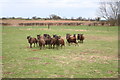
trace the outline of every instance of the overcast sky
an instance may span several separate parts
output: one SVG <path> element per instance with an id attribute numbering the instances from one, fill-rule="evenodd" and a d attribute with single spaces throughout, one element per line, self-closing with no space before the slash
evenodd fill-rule
<path id="1" fill-rule="evenodd" d="M 55 14 L 63 18 L 71 18 L 71 17 L 75 18 L 79 17 L 94 18 L 97 16 L 96 13 L 97 10 L 99 5 L 98 4 L 99 0 L 0 0 L 0 5 L 1 9 L 0 13 L 0 17 L 26 17 L 24 18 L 30 17 L 30 18 L 34 16 L 45 18 L 45 17 L 49 17 L 50 14 Z"/>

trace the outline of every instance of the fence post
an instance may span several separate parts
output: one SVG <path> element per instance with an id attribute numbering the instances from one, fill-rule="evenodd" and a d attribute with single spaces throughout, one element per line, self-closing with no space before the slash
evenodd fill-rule
<path id="1" fill-rule="evenodd" d="M 48 24 L 48 30 L 50 28 L 50 24 Z"/>

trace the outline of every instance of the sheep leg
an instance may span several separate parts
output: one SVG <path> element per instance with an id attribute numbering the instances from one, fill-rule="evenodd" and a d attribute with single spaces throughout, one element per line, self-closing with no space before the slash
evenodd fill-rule
<path id="1" fill-rule="evenodd" d="M 58 50 L 59 46 L 60 45 L 56 45 L 57 50 Z"/>
<path id="2" fill-rule="evenodd" d="M 35 44 L 34 42 L 34 46 L 35 48 Z"/>
<path id="3" fill-rule="evenodd" d="M 42 48 L 41 44 L 39 44 L 40 50 Z"/>
<path id="4" fill-rule="evenodd" d="M 43 49 L 45 49 L 45 45 L 43 45 Z"/>
<path id="5" fill-rule="evenodd" d="M 51 47 L 51 45 L 49 45 L 49 50 Z"/>
<path id="6" fill-rule="evenodd" d="M 80 45 L 76 42 L 75 41 L 75 46 L 78 45 L 78 46 Z"/>
<path id="7" fill-rule="evenodd" d="M 42 46 L 40 44 L 40 49 L 42 49 Z"/>
<path id="8" fill-rule="evenodd" d="M 36 46 L 38 46 L 37 42 L 36 41 Z"/>
<path id="9" fill-rule="evenodd" d="M 32 48 L 32 43 L 30 43 L 30 48 Z"/>
<path id="10" fill-rule="evenodd" d="M 63 46 L 61 43 L 61 48 L 62 50 L 62 46 Z"/>
<path id="11" fill-rule="evenodd" d="M 68 45 L 70 46 L 70 42 Z"/>
<path id="12" fill-rule="evenodd" d="M 82 42 L 83 44 L 83 39 Z"/>
<path id="13" fill-rule="evenodd" d="M 52 49 L 52 43 L 50 46 L 50 49 Z"/>
<path id="14" fill-rule="evenodd" d="M 55 47 L 55 45 L 53 45 L 53 50 Z"/>

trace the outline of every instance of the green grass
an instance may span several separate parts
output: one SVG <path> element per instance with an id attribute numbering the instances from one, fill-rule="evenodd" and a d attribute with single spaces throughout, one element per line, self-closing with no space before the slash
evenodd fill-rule
<path id="1" fill-rule="evenodd" d="M 96 26 L 68 26 L 52 26 L 48 31 L 47 26 L 30 27 L 32 26 L 26 27 L 22 27 L 4 26 L 2 30 L 2 34 L 3 38 L 2 43 L 2 47 L 3 73 L 3 78 L 57 78 L 55 77 L 63 78 L 61 77 L 68 78 L 117 78 L 118 76 L 118 38 L 117 40 L 118 32 L 118 27 L 114 27 Z M 40 50 L 39 47 L 33 47 L 32 49 L 28 48 L 30 46 L 27 42 L 26 36 L 30 35 L 34 37 L 38 34 L 44 34 L 44 33 L 61 35 L 64 39 L 66 33 L 74 34 L 83 33 L 85 37 L 85 40 L 83 44 L 79 44 L 79 46 L 75 46 L 74 44 L 70 46 L 66 44 L 65 48 L 59 49 L 47 49 Z"/>

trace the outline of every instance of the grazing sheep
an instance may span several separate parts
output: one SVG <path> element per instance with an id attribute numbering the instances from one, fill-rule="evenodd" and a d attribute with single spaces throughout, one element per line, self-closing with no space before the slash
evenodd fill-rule
<path id="1" fill-rule="evenodd" d="M 53 38 L 51 40 L 51 48 L 53 45 L 53 50 L 55 47 L 56 45 L 57 50 L 60 45 L 59 37 L 57 35 L 53 35 Z"/>
<path id="2" fill-rule="evenodd" d="M 31 36 L 27 36 L 28 42 L 30 44 L 30 48 L 32 48 L 32 44 L 34 44 L 34 48 L 36 43 L 37 46 L 37 42 L 38 42 L 36 38 L 32 38 Z"/>
<path id="3" fill-rule="evenodd" d="M 39 45 L 40 49 L 44 48 L 45 46 L 45 41 L 43 36 L 37 35 Z"/>
<path id="4" fill-rule="evenodd" d="M 49 45 L 49 48 L 51 48 L 51 36 L 48 34 L 44 34 L 43 36 L 45 41 L 45 45 Z"/>
<path id="5" fill-rule="evenodd" d="M 63 40 L 61 37 L 62 36 L 59 36 L 59 40 L 61 48 L 63 47 L 61 46 L 65 46 L 64 38 Z"/>
<path id="6" fill-rule="evenodd" d="M 83 43 L 84 38 L 85 39 L 83 35 L 84 34 L 78 34 L 77 36 L 77 40 L 81 40 L 78 42 Z"/>
<path id="7" fill-rule="evenodd" d="M 67 41 L 69 44 L 69 46 L 71 42 L 72 43 L 78 44 L 76 41 L 76 37 L 75 33 L 72 37 L 70 34 L 66 34 L 66 37 Z"/>

